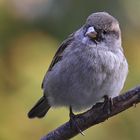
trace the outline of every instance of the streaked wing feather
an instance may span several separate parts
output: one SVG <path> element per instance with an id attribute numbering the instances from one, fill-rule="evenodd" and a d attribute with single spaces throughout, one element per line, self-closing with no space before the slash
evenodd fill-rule
<path id="1" fill-rule="evenodd" d="M 69 47 L 69 45 L 74 38 L 74 36 L 73 38 L 74 33 L 72 34 L 65 40 L 64 40 L 58 49 L 54 57 L 53 58 L 53 59 L 49 67 L 47 72 L 44 77 L 42 84 L 41 88 L 42 87 L 43 89 L 44 85 L 45 77 L 47 75 L 48 71 L 51 71 L 54 65 L 61 60 L 63 56 L 63 52 L 68 45 Z"/>

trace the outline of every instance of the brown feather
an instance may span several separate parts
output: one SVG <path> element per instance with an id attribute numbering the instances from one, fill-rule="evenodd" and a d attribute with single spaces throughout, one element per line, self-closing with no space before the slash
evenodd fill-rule
<path id="1" fill-rule="evenodd" d="M 51 71 L 53 67 L 57 62 L 61 61 L 61 60 L 63 56 L 63 51 L 67 48 L 74 38 L 73 35 L 74 37 L 74 33 L 70 35 L 69 36 L 63 43 L 62 41 L 62 43 L 58 49 L 54 57 L 53 58 L 53 59 L 48 69 L 48 70 L 45 75 L 41 86 L 42 90 L 44 86 L 44 81 L 46 76 L 49 70 L 50 71 Z"/>

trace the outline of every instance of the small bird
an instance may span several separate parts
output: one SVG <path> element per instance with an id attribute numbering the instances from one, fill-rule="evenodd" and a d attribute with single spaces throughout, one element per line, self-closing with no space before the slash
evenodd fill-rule
<path id="1" fill-rule="evenodd" d="M 87 19 L 84 25 L 79 29 L 70 35 L 67 39 L 63 41 L 56 53 L 44 78 L 42 83 L 43 95 L 41 98 L 30 111 L 28 114 L 28 118 L 41 118 L 45 116 L 45 115 L 51 107 L 55 107 L 64 106 L 70 109 L 70 115 L 75 111 L 82 111 L 91 107 L 102 100 L 106 95 L 108 98 L 112 98 L 118 95 L 123 87 L 125 81 L 127 76 L 128 70 L 128 66 L 127 61 L 124 55 L 121 40 L 121 31 L 117 19 L 112 16 L 106 12 L 99 12 L 95 13 L 92 13 Z"/>

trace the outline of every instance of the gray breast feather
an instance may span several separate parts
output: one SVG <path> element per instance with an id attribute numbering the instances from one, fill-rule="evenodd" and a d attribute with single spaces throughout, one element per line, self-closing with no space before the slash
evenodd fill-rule
<path id="1" fill-rule="evenodd" d="M 45 87 L 44 91 L 52 107 L 53 106 L 72 106 L 74 110 L 80 110 L 89 107 L 94 104 L 101 99 L 104 95 L 115 96 L 119 93 L 123 86 L 126 76 L 124 73 L 127 73 L 127 63 L 121 51 L 117 51 L 119 52 L 114 54 L 114 53 L 110 51 L 105 51 L 96 49 L 93 47 L 91 47 L 87 49 L 86 47 L 90 47 L 82 44 L 76 44 L 66 48 L 63 54 L 62 60 L 55 65 L 54 65 L 53 69 L 49 72 L 45 80 Z M 81 45 L 80 47 L 77 45 Z"/>

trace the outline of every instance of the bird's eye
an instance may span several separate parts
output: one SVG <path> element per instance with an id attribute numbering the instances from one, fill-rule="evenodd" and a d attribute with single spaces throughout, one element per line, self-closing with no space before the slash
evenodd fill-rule
<path id="1" fill-rule="evenodd" d="M 107 34 L 107 30 L 106 32 L 104 29 L 103 34 Z"/>

